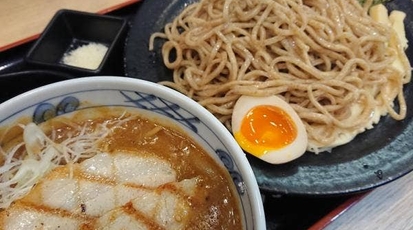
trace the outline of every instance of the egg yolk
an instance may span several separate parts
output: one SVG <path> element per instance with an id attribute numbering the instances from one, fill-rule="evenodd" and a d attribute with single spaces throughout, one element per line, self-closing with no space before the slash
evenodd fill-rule
<path id="1" fill-rule="evenodd" d="M 275 106 L 261 105 L 251 109 L 243 119 L 240 129 L 235 135 L 234 133 L 235 138 L 244 150 L 258 157 L 264 154 L 270 150 L 275 150 L 280 149 L 292 143 L 297 138 L 297 129 L 295 124 L 289 114 L 280 108 Z"/>

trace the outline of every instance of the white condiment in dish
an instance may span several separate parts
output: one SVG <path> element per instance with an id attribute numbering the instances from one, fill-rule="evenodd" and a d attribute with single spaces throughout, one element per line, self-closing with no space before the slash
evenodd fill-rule
<path id="1" fill-rule="evenodd" d="M 101 63 L 108 49 L 108 47 L 102 44 L 93 42 L 88 44 L 80 46 L 75 49 L 65 53 L 62 59 L 62 63 L 68 65 L 88 69 L 97 69 Z"/>

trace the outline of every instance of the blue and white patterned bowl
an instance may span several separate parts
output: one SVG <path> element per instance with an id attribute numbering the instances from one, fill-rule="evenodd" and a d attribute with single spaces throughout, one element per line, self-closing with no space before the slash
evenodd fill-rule
<path id="1" fill-rule="evenodd" d="M 88 77 L 64 81 L 48 85 L 29 91 L 0 104 L 0 127 L 4 127 L 14 123 L 23 117 L 30 117 L 33 122 L 40 123 L 48 119 L 78 110 L 98 106 L 120 106 L 136 108 L 153 112 L 166 119 L 171 119 L 181 127 L 195 140 L 209 152 L 211 156 L 219 161 L 225 166 L 232 177 L 240 197 L 242 210 L 244 215 L 247 229 L 265 229 L 265 219 L 262 200 L 256 180 L 252 170 L 244 153 L 237 144 L 228 130 L 210 113 L 206 109 L 187 97 L 166 87 L 153 83 L 136 79 L 121 77 Z"/>

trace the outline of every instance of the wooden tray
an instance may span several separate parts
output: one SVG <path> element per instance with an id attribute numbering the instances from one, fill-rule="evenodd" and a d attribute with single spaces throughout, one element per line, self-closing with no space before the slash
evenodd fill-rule
<path id="1" fill-rule="evenodd" d="M 2 13 L 0 13 L 0 20 L 2 27 L 0 31 L 0 52 L 35 39 L 39 36 L 56 12 L 61 9 L 69 9 L 104 14 L 139 1 L 139 0 L 66 0 L 32 0 L 28 1 L 24 0 L 0 0 L 0 8 Z"/>

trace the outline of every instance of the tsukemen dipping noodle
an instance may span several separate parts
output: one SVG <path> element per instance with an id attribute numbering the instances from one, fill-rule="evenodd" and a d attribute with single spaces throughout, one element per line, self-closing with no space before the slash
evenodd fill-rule
<path id="1" fill-rule="evenodd" d="M 135 110 L 119 108 L 87 109 L 75 112 L 70 116 L 59 116 L 38 125 L 30 123 L 1 131 L 1 195 L 0 229 L 64 228 L 70 229 L 244 229 L 243 222 L 236 189 L 228 172 L 179 128 L 164 121 L 148 118 Z"/>
<path id="2" fill-rule="evenodd" d="M 403 26 L 404 12 L 391 12 L 389 17 L 385 8 L 372 10 L 372 1 L 367 0 L 363 6 L 356 0 L 202 0 L 185 8 L 172 22 L 165 25 L 164 30 L 152 35 L 149 49 L 153 49 L 154 43 L 163 40 L 162 53 L 166 67 L 173 70 L 173 81 L 160 82 L 189 96 L 205 107 L 231 130 L 231 118 L 234 106 L 242 95 L 257 97 L 278 96 L 287 102 L 297 113 L 305 125 L 308 136 L 307 150 L 317 153 L 330 150 L 336 146 L 348 143 L 359 133 L 371 128 L 384 116 L 388 115 L 397 120 L 403 120 L 406 115 L 406 105 L 402 87 L 411 80 L 411 69 L 410 64 L 404 52 L 407 46 Z"/>

